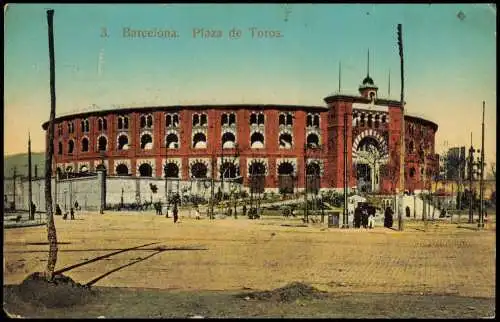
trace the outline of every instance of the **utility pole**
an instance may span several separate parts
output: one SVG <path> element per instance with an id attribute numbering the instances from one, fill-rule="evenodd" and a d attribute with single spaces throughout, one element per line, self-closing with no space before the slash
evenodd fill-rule
<path id="1" fill-rule="evenodd" d="M 212 170 L 211 177 L 211 193 L 210 210 L 210 214 L 209 218 L 212 219 L 214 219 L 214 187 L 215 179 L 214 181 L 215 167 L 215 158 L 213 153 L 212 152 L 211 169 Z"/>
<path id="2" fill-rule="evenodd" d="M 401 113 L 401 123 L 400 146 L 400 171 L 399 175 L 400 183 L 400 201 L 398 209 L 398 230 L 403 231 L 403 214 L 402 216 L 403 208 L 404 189 L 405 187 L 404 174 L 405 146 L 405 136 L 404 113 L 404 62 L 403 49 L 402 28 L 402 24 L 398 24 L 397 27 L 398 41 L 400 61 L 401 81 L 401 91 L 400 95 Z"/>
<path id="3" fill-rule="evenodd" d="M 17 168 L 15 165 L 13 168 L 13 199 L 14 211 L 16 208 L 16 182 L 17 172 Z"/>
<path id="4" fill-rule="evenodd" d="M 167 173 L 168 167 L 168 142 L 166 142 L 165 151 L 165 165 L 164 169 L 165 181 L 165 195 L 166 209 L 167 207 L 166 213 L 167 211 L 166 215 L 168 218 L 169 202 L 169 197 L 168 178 L 168 171 Z"/>
<path id="5" fill-rule="evenodd" d="M 472 192 L 473 184 L 473 176 L 474 170 L 473 172 L 474 162 L 474 153 L 475 151 L 472 145 L 472 131 L 471 133 L 471 145 L 469 151 L 469 156 L 468 160 L 469 166 L 468 165 L 469 185 L 469 216 L 468 223 L 473 223 L 473 196 Z"/>
<path id="6" fill-rule="evenodd" d="M 482 120 L 482 134 L 481 145 L 480 178 L 480 190 L 479 221 L 478 226 L 480 229 L 484 228 L 484 121 L 485 105 L 485 101 L 483 101 Z"/>
<path id="7" fill-rule="evenodd" d="M 348 117 L 347 113 L 344 112 L 344 127 L 343 132 L 344 154 L 344 200 L 343 219 L 342 228 L 349 228 L 348 223 L 348 196 L 347 198 L 348 190 L 348 178 L 347 176 L 348 172 L 348 168 L 347 145 L 347 127 Z"/>
<path id="8" fill-rule="evenodd" d="M 307 224 L 308 222 L 308 209 L 307 190 L 307 175 L 306 171 L 307 165 L 307 144 L 308 143 L 304 144 L 304 170 L 305 188 L 304 199 L 305 203 L 304 208 L 304 218 Z"/>
<path id="9" fill-rule="evenodd" d="M 57 261 L 57 253 L 58 249 L 57 244 L 57 235 L 53 216 L 51 182 L 52 173 L 54 145 L 55 116 L 56 108 L 55 74 L 54 36 L 53 31 L 53 20 L 54 10 L 47 10 L 48 35 L 49 49 L 50 75 L 50 87 L 51 103 L 50 116 L 48 128 L 48 137 L 45 160 L 45 196 L 47 228 L 47 234 L 49 245 L 49 253 L 45 275 L 50 282 L 53 279 L 55 266 Z"/>
<path id="10" fill-rule="evenodd" d="M 32 175 L 31 170 L 32 166 L 31 151 L 31 142 L 30 135 L 29 133 L 28 144 L 28 169 L 29 189 L 29 214 L 29 218 L 30 220 L 34 220 L 34 216 L 32 204 Z"/>

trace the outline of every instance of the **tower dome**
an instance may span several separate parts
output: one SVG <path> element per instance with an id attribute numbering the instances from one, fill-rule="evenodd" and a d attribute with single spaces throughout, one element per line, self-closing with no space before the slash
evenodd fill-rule
<path id="1" fill-rule="evenodd" d="M 367 76 L 363 79 L 362 83 L 359 87 L 359 91 L 362 96 L 366 98 L 370 98 L 372 101 L 376 99 L 378 87 L 375 84 L 372 78 L 370 77 L 369 72 L 369 51 L 368 49 L 367 70 Z"/>

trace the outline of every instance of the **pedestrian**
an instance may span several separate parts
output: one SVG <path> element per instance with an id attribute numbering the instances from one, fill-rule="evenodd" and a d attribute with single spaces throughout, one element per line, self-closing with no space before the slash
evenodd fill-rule
<path id="1" fill-rule="evenodd" d="M 242 213 L 243 211 L 243 216 L 246 216 L 247 210 L 246 204 L 244 204 L 243 206 Z"/>
<path id="2" fill-rule="evenodd" d="M 75 210 L 80 210 L 79 207 L 78 201 L 76 199 L 74 204 Z"/>
<path id="3" fill-rule="evenodd" d="M 373 229 L 375 224 L 374 221 L 375 216 L 373 212 L 370 212 L 368 216 L 368 227 L 371 229 Z"/>
<path id="4" fill-rule="evenodd" d="M 393 225 L 393 212 L 390 206 L 386 207 L 384 215 L 384 227 L 391 228 Z"/>
<path id="5" fill-rule="evenodd" d="M 31 205 L 31 211 L 32 215 L 34 215 L 36 211 L 36 206 L 34 202 L 32 202 Z"/>
<path id="6" fill-rule="evenodd" d="M 55 215 L 59 216 L 62 215 L 62 211 L 58 203 L 56 206 Z"/>
<path id="7" fill-rule="evenodd" d="M 198 221 L 200 218 L 200 214 L 198 206 L 196 204 L 195 209 L 195 217 Z"/>
<path id="8" fill-rule="evenodd" d="M 364 229 L 365 227 L 365 230 L 368 226 L 368 212 L 366 208 L 367 207 L 363 207 L 362 212 L 362 223 Z"/>
<path id="9" fill-rule="evenodd" d="M 407 205 L 405 209 L 406 215 L 406 217 L 410 217 L 411 215 L 410 207 L 408 206 Z"/>
<path id="10" fill-rule="evenodd" d="M 72 206 L 70 209 L 70 219 L 73 220 L 75 219 L 74 213 L 74 209 Z"/>
<path id="11" fill-rule="evenodd" d="M 361 210 L 360 206 L 357 206 L 354 211 L 354 227 L 356 228 L 360 228 L 361 224 Z"/>
<path id="12" fill-rule="evenodd" d="M 175 203 L 173 209 L 173 216 L 174 222 L 175 224 L 178 220 L 178 212 L 177 203 Z"/>

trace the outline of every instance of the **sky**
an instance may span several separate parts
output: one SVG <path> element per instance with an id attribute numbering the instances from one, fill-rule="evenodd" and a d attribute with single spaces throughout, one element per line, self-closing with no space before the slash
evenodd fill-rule
<path id="1" fill-rule="evenodd" d="M 485 151 L 487 164 L 496 161 L 496 6 L 487 4 L 190 4 L 126 4 L 119 5 L 79 4 L 11 4 L 4 8 L 4 155 L 26 152 L 28 131 L 32 137 L 32 151 L 45 151 L 45 140 L 41 124 L 49 119 L 50 107 L 47 9 L 54 9 L 54 26 L 57 115 L 92 109 L 107 109 L 114 106 L 251 103 L 325 105 L 323 98 L 339 90 L 339 63 L 341 63 L 341 93 L 358 95 L 358 87 L 367 73 L 367 51 L 370 51 L 370 74 L 379 88 L 378 97 L 400 100 L 400 64 L 395 26 L 401 22 L 403 29 L 406 113 L 432 120 L 439 125 L 436 140 L 436 152 L 440 154 L 447 147 L 469 145 L 472 131 L 474 146 L 480 147 L 482 102 L 485 101 Z M 156 30 L 167 37 L 130 37 L 128 30 Z M 237 30 L 241 31 L 241 37 L 229 37 Z M 205 32 L 209 36 L 223 35 L 216 38 L 199 36 Z M 259 32 L 271 37 L 258 38 Z M 204 29 L 194 35 L 194 30 Z"/>

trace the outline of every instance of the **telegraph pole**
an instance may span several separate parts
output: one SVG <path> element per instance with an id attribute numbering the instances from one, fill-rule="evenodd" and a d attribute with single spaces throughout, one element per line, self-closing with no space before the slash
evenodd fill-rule
<path id="1" fill-rule="evenodd" d="M 214 181 L 215 167 L 215 158 L 212 152 L 211 169 L 212 169 L 211 178 L 211 192 L 210 211 L 210 219 L 214 219 L 214 187 L 215 179 Z"/>
<path id="2" fill-rule="evenodd" d="M 471 145 L 469 151 L 469 167 L 468 171 L 469 177 L 469 216 L 468 223 L 473 223 L 473 196 L 472 192 L 473 184 L 473 176 L 474 170 L 473 172 L 474 160 L 474 149 L 472 145 L 472 131 L 471 134 Z"/>
<path id="3" fill-rule="evenodd" d="M 343 219 L 342 228 L 349 228 L 348 223 L 348 196 L 347 198 L 348 190 L 348 180 L 347 176 L 348 170 L 347 145 L 347 127 L 348 117 L 347 113 L 344 113 L 344 127 L 343 131 L 344 153 L 344 200 Z"/>
<path id="4" fill-rule="evenodd" d="M 403 49 L 402 28 L 402 24 L 398 24 L 397 29 L 399 52 L 400 60 L 401 82 L 400 105 L 401 103 L 401 123 L 400 146 L 400 171 L 399 175 L 400 183 L 400 203 L 398 209 L 398 230 L 403 231 L 403 200 L 405 184 L 404 179 L 404 173 L 405 139 L 404 111 L 404 62 Z"/>
<path id="5" fill-rule="evenodd" d="M 29 218 L 30 220 L 34 220 L 34 216 L 32 204 L 32 175 L 31 170 L 32 166 L 31 151 L 31 142 L 30 135 L 29 133 L 28 144 L 28 169 L 29 189 L 29 214 Z"/>
<path id="6" fill-rule="evenodd" d="M 484 228 L 484 121 L 485 105 L 485 101 L 483 101 L 482 120 L 482 129 L 481 150 L 480 172 L 480 199 L 479 220 L 478 226 L 480 229 Z"/>
<path id="7" fill-rule="evenodd" d="M 304 199 L 305 203 L 304 210 L 304 218 L 307 224 L 308 222 L 308 209 L 307 190 L 307 166 L 307 144 L 308 143 L 304 144 L 304 166 L 305 172 L 304 170 L 305 186 L 305 190 Z"/>
<path id="8" fill-rule="evenodd" d="M 14 211 L 16 208 L 16 182 L 17 172 L 17 168 L 15 165 L 13 168 L 13 199 Z"/>
<path id="9" fill-rule="evenodd" d="M 168 178 L 168 172 L 167 174 L 168 166 L 168 143 L 166 140 L 165 153 L 165 165 L 164 169 L 165 181 L 165 191 L 166 213 L 166 217 L 168 217 L 169 203 L 169 197 Z"/>

